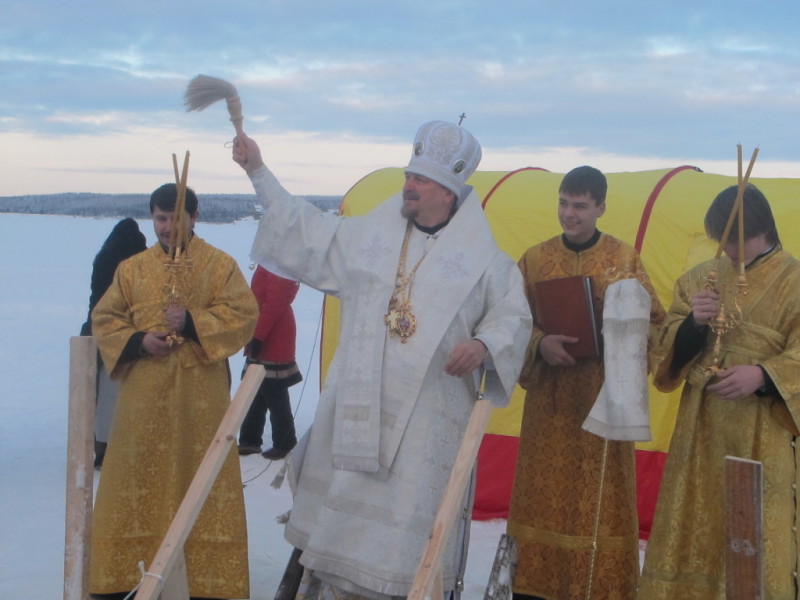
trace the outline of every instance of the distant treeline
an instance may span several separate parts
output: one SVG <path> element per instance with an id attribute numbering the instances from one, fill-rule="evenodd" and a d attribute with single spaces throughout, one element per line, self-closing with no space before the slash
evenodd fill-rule
<path id="1" fill-rule="evenodd" d="M 131 217 L 139 219 L 149 218 L 149 194 L 142 194 L 59 193 L 61 194 L 14 196 L 0 197 L 0 213 L 11 213 L 65 215 L 88 217 Z M 255 194 L 202 194 L 200 198 L 200 221 L 215 223 L 233 222 L 246 217 L 258 217 L 260 210 Z M 342 196 L 306 196 L 305 198 L 323 210 L 330 211 L 338 210 Z"/>

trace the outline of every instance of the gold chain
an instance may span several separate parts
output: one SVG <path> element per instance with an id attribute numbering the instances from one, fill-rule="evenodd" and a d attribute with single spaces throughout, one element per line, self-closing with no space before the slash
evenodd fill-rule
<path id="1" fill-rule="evenodd" d="M 426 250 L 407 276 L 405 272 L 409 242 L 412 233 L 413 221 L 409 220 L 404 236 L 397 268 L 394 290 L 390 299 L 387 313 L 383 320 L 388 327 L 390 337 L 399 336 L 401 343 L 406 343 L 408 338 L 416 331 L 416 318 L 411 311 L 410 297 L 415 274 L 427 254 Z"/>

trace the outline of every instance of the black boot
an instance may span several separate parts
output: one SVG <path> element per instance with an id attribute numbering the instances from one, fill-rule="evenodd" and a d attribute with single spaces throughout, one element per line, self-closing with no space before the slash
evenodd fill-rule
<path id="1" fill-rule="evenodd" d="M 107 442 L 102 442 L 94 441 L 94 451 L 95 455 L 94 462 L 94 468 L 99 470 L 102 466 L 107 446 Z"/>

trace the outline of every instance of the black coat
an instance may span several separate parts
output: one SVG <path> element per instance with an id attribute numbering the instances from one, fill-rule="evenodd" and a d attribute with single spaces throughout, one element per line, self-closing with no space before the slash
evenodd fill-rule
<path id="1" fill-rule="evenodd" d="M 81 328 L 81 335 L 92 335 L 91 326 L 91 312 L 111 284 L 117 267 L 121 262 L 146 248 L 146 239 L 139 229 L 135 220 L 131 218 L 126 218 L 117 223 L 94 259 L 91 280 L 91 292 L 87 319 Z"/>

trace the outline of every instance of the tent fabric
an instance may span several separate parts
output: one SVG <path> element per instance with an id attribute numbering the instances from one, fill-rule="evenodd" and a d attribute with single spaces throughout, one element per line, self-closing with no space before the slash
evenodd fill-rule
<path id="1" fill-rule="evenodd" d="M 492 434 L 485 434 L 477 455 L 477 481 L 472 519 L 487 520 L 499 518 L 505 519 L 508 514 L 519 442 L 519 436 Z"/>
<path id="2" fill-rule="evenodd" d="M 721 190 L 736 183 L 736 177 L 704 173 L 696 167 L 685 165 L 676 168 L 607 174 L 609 189 L 606 212 L 598 222 L 599 229 L 636 246 L 661 302 L 667 308 L 671 305 L 674 281 L 690 267 L 715 255 L 716 244 L 708 240 L 703 229 L 703 218 L 710 203 Z M 516 260 L 529 247 L 561 233 L 557 217 L 558 187 L 564 175 L 532 167 L 501 172 L 478 171 L 468 180 L 480 196 L 488 221 L 500 247 Z M 518 386 L 508 407 L 493 411 L 478 457 L 477 491 L 473 517 L 479 519 L 506 518 L 516 457 L 524 393 Z M 680 389 L 667 395 L 650 386 L 651 442 L 637 443 L 637 490 L 641 537 L 647 538 L 679 402 Z M 750 181 L 763 191 L 771 204 L 784 248 L 800 257 L 800 232 L 794 224 L 800 222 L 800 179 L 762 179 L 751 177 Z M 344 197 L 340 210 L 344 216 L 363 215 L 403 186 L 404 168 L 388 168 L 373 172 L 357 182 Z M 338 340 L 338 308 L 336 299 L 326 297 L 320 369 L 323 380 Z"/>

